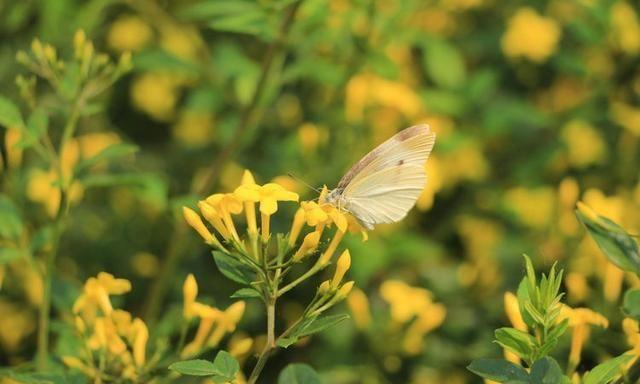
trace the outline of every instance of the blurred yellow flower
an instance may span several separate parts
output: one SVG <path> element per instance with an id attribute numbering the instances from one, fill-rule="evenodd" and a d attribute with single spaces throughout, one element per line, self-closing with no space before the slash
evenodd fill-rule
<path id="1" fill-rule="evenodd" d="M 387 280 L 381 284 L 380 289 L 381 297 L 391 305 L 391 316 L 393 320 L 400 323 L 404 323 L 410 320 L 430 307 L 432 303 L 432 293 L 425 289 L 416 287 L 412 287 L 400 280 Z"/>
<path id="2" fill-rule="evenodd" d="M 201 41 L 197 31 L 194 27 L 187 25 L 181 25 L 180 28 L 171 27 L 167 26 L 161 30 L 161 35 L 160 44 L 163 49 L 180 58 L 188 60 L 196 59 Z"/>
<path id="3" fill-rule="evenodd" d="M 594 325 L 600 327 L 607 328 L 609 324 L 608 320 L 602 315 L 588 308 L 572 308 L 563 304 L 558 321 L 568 319 L 569 325 L 572 329 L 572 338 L 569 358 L 569 362 L 574 368 L 579 364 L 581 352 L 584 345 L 590 334 L 590 326 Z"/>
<path id="4" fill-rule="evenodd" d="M 611 37 L 618 48 L 627 54 L 632 55 L 636 55 L 640 50 L 640 25 L 637 14 L 632 6 L 625 1 L 617 1 L 611 8 L 610 12 L 611 32 Z"/>
<path id="5" fill-rule="evenodd" d="M 447 176 L 442 178 L 445 187 L 451 187 L 463 181 L 482 181 L 489 175 L 490 169 L 488 163 L 480 145 L 477 141 L 469 139 L 464 141 L 451 150 L 440 154 L 441 158 L 441 174 Z"/>
<path id="6" fill-rule="evenodd" d="M 633 348 L 629 352 L 633 353 L 636 357 L 628 364 L 631 365 L 640 355 L 640 328 L 637 320 L 630 318 L 625 318 L 622 323 L 622 328 L 626 336 L 627 344 Z"/>
<path id="7" fill-rule="evenodd" d="M 22 131 L 17 128 L 10 128 L 5 131 L 4 142 L 7 160 L 7 164 L 9 169 L 14 168 L 20 165 L 22 161 L 23 150 L 15 146 L 21 141 L 22 135 Z"/>
<path id="8" fill-rule="evenodd" d="M 570 164 L 578 168 L 585 168 L 591 165 L 602 163 L 606 158 L 607 152 L 607 148 L 602 136 L 599 131 L 589 124 L 583 121 L 577 120 L 572 120 L 565 125 L 562 129 L 561 136 L 566 145 Z"/>
<path id="9" fill-rule="evenodd" d="M 506 191 L 505 196 L 505 202 L 508 208 L 517 215 L 522 223 L 534 229 L 543 229 L 548 226 L 553 216 L 555 203 L 555 195 L 553 191 L 550 187 L 541 187 L 530 189 L 522 187 L 515 187 Z"/>
<path id="10" fill-rule="evenodd" d="M 355 325 L 360 329 L 364 329 L 368 328 L 372 321 L 369 304 L 369 301 L 366 294 L 360 289 L 354 288 L 351 293 L 347 298 L 347 304 L 352 315 Z"/>
<path id="11" fill-rule="evenodd" d="M 106 41 L 108 46 L 115 50 L 122 52 L 131 51 L 137 51 L 141 49 L 150 41 L 153 36 L 153 32 L 150 26 L 138 16 L 130 15 L 121 15 L 111 25 L 107 34 Z"/>
<path id="12" fill-rule="evenodd" d="M 583 195 L 583 200 L 585 204 L 600 215 L 604 216 L 620 224 L 624 223 L 626 201 L 621 196 L 607 196 L 599 189 L 592 188 L 585 191 Z"/>
<path id="13" fill-rule="evenodd" d="M 507 29 L 501 39 L 502 49 L 506 56 L 513 58 L 523 57 L 535 62 L 541 63 L 547 60 L 555 51 L 561 36 L 561 28 L 555 20 L 539 15 L 535 9 L 528 7 L 524 7 L 517 10 L 515 14 L 508 20 Z"/>
<path id="14" fill-rule="evenodd" d="M 298 127 L 298 140 L 301 146 L 301 152 L 304 154 L 315 151 L 317 147 L 325 143 L 328 139 L 328 132 L 325 128 L 312 123 L 306 122 Z"/>
<path id="15" fill-rule="evenodd" d="M 558 207 L 559 211 L 558 226 L 560 230 L 564 235 L 571 236 L 576 235 L 579 229 L 579 223 L 576 219 L 574 211 L 580 192 L 578 183 L 575 179 L 568 177 L 562 180 L 558 188 Z"/>
<path id="16" fill-rule="evenodd" d="M 147 252 L 136 252 L 133 256 L 131 260 L 131 265 L 132 269 L 138 276 L 146 278 L 150 278 L 156 276 L 160 268 L 160 264 L 157 256 L 151 253 Z"/>
<path id="17" fill-rule="evenodd" d="M 147 114 L 154 119 L 160 121 L 169 121 L 174 115 L 179 94 L 179 90 L 177 82 L 172 76 L 168 74 L 148 72 L 138 76 L 133 82 L 130 92 L 133 105 L 139 110 Z"/>
<path id="18" fill-rule="evenodd" d="M 365 109 L 371 105 L 395 108 L 404 115 L 408 119 L 414 118 L 423 112 L 422 102 L 414 90 L 405 84 L 384 79 L 372 74 L 358 74 L 350 79 L 346 88 L 346 110 L 347 118 L 352 121 L 361 121 L 364 117 Z"/>
<path id="19" fill-rule="evenodd" d="M 583 273 L 573 272 L 569 272 L 566 276 L 564 280 L 568 295 L 569 302 L 581 302 L 587 299 L 589 292 L 589 288 L 586 277 Z"/>
<path id="20" fill-rule="evenodd" d="M 613 120 L 621 126 L 636 136 L 640 136 L 640 108 L 622 101 L 613 101 L 611 104 L 611 112 Z"/>
<path id="21" fill-rule="evenodd" d="M 215 126 L 213 117 L 210 113 L 198 111 L 186 110 L 181 112 L 177 122 L 172 125 L 171 131 L 174 138 L 180 143 L 188 147 L 201 147 L 212 143 L 215 140 L 214 131 Z"/>
<path id="22" fill-rule="evenodd" d="M 436 193 L 442 189 L 443 183 L 443 178 L 441 172 L 441 164 L 438 156 L 431 155 L 430 159 L 426 162 L 425 167 L 428 177 L 428 182 L 416 203 L 417 208 L 422 211 L 428 210 L 433 206 Z"/>
<path id="23" fill-rule="evenodd" d="M 34 332 L 37 324 L 33 311 L 26 307 L 22 307 L 10 302 L 3 298 L 0 298 L 0 345 L 4 351 L 11 352 L 15 352 L 22 347 L 26 338 Z"/>

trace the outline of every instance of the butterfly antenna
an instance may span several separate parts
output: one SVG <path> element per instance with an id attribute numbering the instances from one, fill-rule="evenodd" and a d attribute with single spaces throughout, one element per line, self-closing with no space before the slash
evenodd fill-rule
<path id="1" fill-rule="evenodd" d="M 310 185 L 310 184 L 298 177 L 289 172 L 287 172 L 287 175 L 292 178 L 300 182 L 304 185 L 318 193 L 322 192 L 321 191 L 321 190 Z"/>

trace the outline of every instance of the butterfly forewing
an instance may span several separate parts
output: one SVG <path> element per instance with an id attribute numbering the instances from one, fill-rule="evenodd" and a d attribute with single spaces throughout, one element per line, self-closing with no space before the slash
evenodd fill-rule
<path id="1" fill-rule="evenodd" d="M 424 165 L 433 147 L 435 140 L 435 134 L 425 125 L 420 125 L 403 130 L 373 150 L 354 166 L 343 178 L 338 186 L 342 191 L 342 198 L 346 204 L 345 208 L 351 212 L 358 220 L 368 228 L 372 228 L 373 224 L 397 222 L 402 219 L 413 206 L 420 195 L 426 183 L 427 178 Z"/>

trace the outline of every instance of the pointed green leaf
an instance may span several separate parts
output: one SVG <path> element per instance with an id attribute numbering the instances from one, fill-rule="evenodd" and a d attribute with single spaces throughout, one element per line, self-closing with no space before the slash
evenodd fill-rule
<path id="1" fill-rule="evenodd" d="M 263 297 L 261 293 L 256 290 L 252 288 L 241 288 L 233 293 L 230 297 L 233 298 L 245 299 L 250 298 L 257 298 L 262 299 Z"/>
<path id="2" fill-rule="evenodd" d="M 585 374 L 582 381 L 582 384 L 607 384 L 613 380 L 617 376 L 622 373 L 622 366 L 626 364 L 633 359 L 634 356 L 630 354 L 624 354 L 598 365 L 590 371 Z"/>
<path id="3" fill-rule="evenodd" d="M 528 359 L 532 354 L 535 343 L 535 339 L 527 333 L 513 328 L 505 328 L 496 329 L 495 334 L 496 342 L 503 347 L 508 349 L 515 353 L 523 359 Z"/>
<path id="4" fill-rule="evenodd" d="M 499 359 L 476 359 L 467 368 L 468 370 L 485 379 L 496 381 L 501 383 L 520 384 L 525 384 L 529 383 L 529 376 L 525 369 L 520 366 L 508 361 Z"/>
<path id="5" fill-rule="evenodd" d="M 252 269 L 235 258 L 223 252 L 217 251 L 213 251 L 212 253 L 216 265 L 222 274 L 228 278 L 238 283 L 242 284 L 249 285 L 256 280 L 256 274 Z"/>
<path id="6" fill-rule="evenodd" d="M 562 383 L 564 379 L 561 369 L 556 361 L 549 357 L 543 357 L 535 362 L 532 367 L 530 373 L 530 378 L 531 384 L 555 384 Z"/>
<path id="7" fill-rule="evenodd" d="M 623 305 L 623 310 L 626 315 L 640 321 L 640 289 L 631 289 L 626 292 L 624 296 Z"/>
<path id="8" fill-rule="evenodd" d="M 235 378 L 240 368 L 237 360 L 231 356 L 228 352 L 223 350 L 219 351 L 214 360 L 213 364 L 219 375 L 225 378 Z"/>
<path id="9" fill-rule="evenodd" d="M 640 253 L 637 242 L 619 225 L 605 217 L 598 215 L 597 218 L 588 217 L 580 211 L 576 209 L 576 214 L 586 227 L 588 231 L 601 250 L 612 263 L 624 270 L 640 274 Z"/>
<path id="10" fill-rule="evenodd" d="M 12 101 L 0 95 L 0 125 L 1 125 L 7 128 L 15 128 L 24 127 L 24 123 L 19 109 Z"/>
<path id="11" fill-rule="evenodd" d="M 217 369 L 214 363 L 205 360 L 198 359 L 194 360 L 189 360 L 177 362 L 172 364 L 168 367 L 169 369 L 184 375 L 195 376 L 208 376 L 217 375 L 220 373 Z"/>
<path id="12" fill-rule="evenodd" d="M 343 314 L 341 315 L 333 315 L 309 318 L 304 320 L 291 330 L 286 338 L 279 338 L 277 342 L 278 346 L 285 348 L 297 342 L 300 338 L 312 335 L 337 324 L 350 317 L 347 315 Z"/>

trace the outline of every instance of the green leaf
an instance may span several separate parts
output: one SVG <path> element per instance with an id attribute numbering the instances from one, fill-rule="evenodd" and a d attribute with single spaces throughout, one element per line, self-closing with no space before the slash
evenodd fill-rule
<path id="1" fill-rule="evenodd" d="M 49 124 L 49 120 L 48 116 L 45 111 L 41 108 L 37 108 L 29 117 L 26 128 L 26 134 L 22 138 L 16 145 L 16 147 L 21 148 L 27 148 L 31 146 L 39 140 L 46 132 Z"/>
<path id="2" fill-rule="evenodd" d="M 614 222 L 605 217 L 598 215 L 596 219 L 588 217 L 579 210 L 576 210 L 576 214 L 586 227 L 588 231 L 601 250 L 608 258 L 612 262 L 623 270 L 630 271 L 640 275 L 640 253 L 638 245 L 635 241 L 624 229 Z"/>
<path id="3" fill-rule="evenodd" d="M 496 342 L 503 347 L 506 348 L 515 353 L 522 358 L 526 360 L 531 356 L 535 343 L 535 339 L 530 334 L 513 328 L 504 327 L 496 330 L 495 333 Z"/>
<path id="4" fill-rule="evenodd" d="M 251 298 L 257 298 L 262 299 L 263 297 L 261 293 L 256 290 L 252 288 L 241 288 L 233 293 L 230 297 L 233 298 L 238 298 L 242 299 Z"/>
<path id="5" fill-rule="evenodd" d="M 598 365 L 584 375 L 582 382 L 582 384 L 606 384 L 610 382 L 618 375 L 622 373 L 621 367 L 633 359 L 633 355 L 629 354 L 624 354 Z"/>
<path id="6" fill-rule="evenodd" d="M 227 352 L 223 350 L 219 351 L 214 360 L 213 364 L 215 368 L 218 372 L 217 376 L 221 376 L 219 379 L 213 378 L 214 382 L 219 382 L 220 379 L 228 379 L 225 381 L 230 381 L 235 378 L 240 368 L 238 361 L 234 358 Z"/>
<path id="7" fill-rule="evenodd" d="M 281 347 L 286 348 L 295 343 L 301 338 L 320 332 L 343 321 L 350 317 L 344 313 L 340 315 L 333 315 L 307 318 L 301 322 L 290 331 L 286 338 L 278 338 L 277 345 Z"/>
<path id="8" fill-rule="evenodd" d="M 87 159 L 80 161 L 75 168 L 75 172 L 79 173 L 99 163 L 106 162 L 126 156 L 137 152 L 139 148 L 135 145 L 123 143 L 117 143 L 119 144 L 114 144 L 104 149 L 95 155 Z"/>
<path id="9" fill-rule="evenodd" d="M 24 127 L 24 123 L 19 109 L 12 101 L 0 95 L 0 125 L 4 126 L 7 128 L 13 128 Z"/>
<path id="10" fill-rule="evenodd" d="M 178 16 L 186 21 L 209 21 L 216 18 L 229 16 L 230 15 L 237 15 L 249 12 L 261 11 L 260 2 L 244 0 L 203 0 L 192 4 L 179 11 Z"/>
<path id="11" fill-rule="evenodd" d="M 626 292 L 624 296 L 623 305 L 623 310 L 626 315 L 635 319 L 638 320 L 640 319 L 640 289 L 631 289 Z"/>
<path id="12" fill-rule="evenodd" d="M 306 364 L 295 363 L 297 364 L 289 364 L 279 375 L 277 384 L 320 384 L 320 380 L 317 374 L 313 368 Z"/>
<path id="13" fill-rule="evenodd" d="M 432 39 L 427 42 L 423 57 L 425 68 L 430 78 L 439 86 L 443 88 L 452 89 L 461 87 L 466 82 L 466 71 L 464 61 L 462 56 L 456 47 L 444 40 Z"/>
<path id="14" fill-rule="evenodd" d="M 214 363 L 205 360 L 197 359 L 195 360 L 190 360 L 182 361 L 171 364 L 168 368 L 183 375 L 196 376 L 209 376 L 218 375 L 221 374 Z"/>
<path id="15" fill-rule="evenodd" d="M 18 209 L 10 198 L 5 195 L 0 195 L 0 237 L 9 238 L 14 238 L 18 236 L 22 233 L 23 223 Z"/>
<path id="16" fill-rule="evenodd" d="M 234 257 L 219 251 L 213 251 L 212 254 L 217 267 L 224 276 L 238 283 L 242 284 L 249 285 L 256 280 L 256 273 L 251 268 L 244 264 Z"/>
<path id="17" fill-rule="evenodd" d="M 479 376 L 486 379 L 496 381 L 501 383 L 520 384 L 525 384 L 529 383 L 529 376 L 525 369 L 520 366 L 505 360 L 497 359 L 476 359 L 466 368 L 469 370 Z"/>
<path id="18" fill-rule="evenodd" d="M 5 264 L 22 257 L 26 254 L 23 250 L 15 248 L 0 248 L 0 265 L 1 265 Z"/>
<path id="19" fill-rule="evenodd" d="M 553 358 L 547 357 L 543 357 L 535 362 L 531 368 L 530 375 L 530 380 L 531 384 L 555 384 L 562 383 L 564 379 L 561 369 L 558 364 Z"/>

